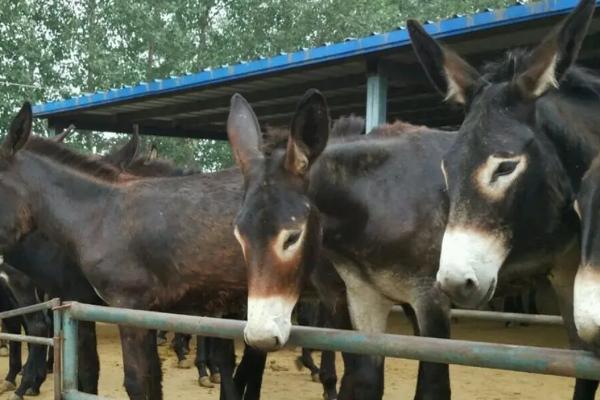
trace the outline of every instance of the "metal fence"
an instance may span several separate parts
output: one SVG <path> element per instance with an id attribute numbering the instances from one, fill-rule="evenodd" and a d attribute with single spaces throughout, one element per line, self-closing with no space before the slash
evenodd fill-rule
<path id="1" fill-rule="evenodd" d="M 360 332 L 295 326 L 292 330 L 288 345 L 318 349 L 377 355 L 433 362 L 453 364 L 591 379 L 600 379 L 600 359 L 588 352 L 536 347 L 499 344 L 387 334 L 369 334 Z M 0 334 L 0 338 L 54 346 L 55 361 L 54 388 L 55 399 L 80 400 L 102 398 L 78 391 L 78 321 L 102 322 L 146 329 L 156 329 L 205 336 L 235 339 L 243 339 L 244 321 L 181 315 L 91 305 L 74 302 L 61 305 L 58 298 L 45 303 L 0 313 L 0 319 L 50 309 L 54 310 L 54 337 L 50 339 L 20 335 Z M 560 317 L 550 316 L 535 316 L 520 314 L 453 310 L 453 316 L 498 321 L 512 320 L 517 315 L 517 322 L 544 323 L 557 324 L 561 322 Z"/>
<path id="2" fill-rule="evenodd" d="M 60 307 L 61 303 L 59 299 L 55 298 L 46 302 L 3 312 L 0 313 L 0 320 L 32 313 L 53 310 L 53 327 L 54 329 L 52 338 L 31 336 L 16 334 L 0 333 L 0 339 L 11 341 L 16 341 L 50 346 L 53 347 L 54 357 L 53 375 L 54 385 L 54 396 L 55 400 L 60 400 L 62 397 L 62 362 L 61 358 L 62 336 L 61 330 L 62 326 L 61 321 L 61 312 Z"/>
<path id="3" fill-rule="evenodd" d="M 386 334 L 369 334 L 360 332 L 306 327 L 293 327 L 288 345 L 318 349 L 377 355 L 433 362 L 453 364 L 591 379 L 600 379 L 600 359 L 587 352 L 535 347 L 486 343 L 467 341 Z M 63 352 L 63 387 L 65 399 L 94 399 L 98 398 L 77 391 L 77 320 L 109 323 L 141 328 L 180 332 L 189 334 L 234 339 L 242 339 L 245 322 L 241 321 L 125 309 L 82 304 L 74 302 L 63 308 L 63 333 L 64 337 Z"/>

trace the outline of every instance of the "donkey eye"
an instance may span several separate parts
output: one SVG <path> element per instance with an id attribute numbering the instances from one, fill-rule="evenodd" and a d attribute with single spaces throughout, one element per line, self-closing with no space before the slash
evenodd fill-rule
<path id="1" fill-rule="evenodd" d="M 286 250 L 290 247 L 296 243 L 297 243 L 301 236 L 302 231 L 293 231 L 289 232 L 288 236 L 284 242 L 283 247 L 284 250 Z"/>
<path id="2" fill-rule="evenodd" d="M 519 161 L 509 160 L 511 161 L 504 161 L 500 163 L 494 172 L 492 178 L 492 182 L 495 182 L 499 177 L 509 175 L 514 172 L 516 168 L 519 163 Z"/>

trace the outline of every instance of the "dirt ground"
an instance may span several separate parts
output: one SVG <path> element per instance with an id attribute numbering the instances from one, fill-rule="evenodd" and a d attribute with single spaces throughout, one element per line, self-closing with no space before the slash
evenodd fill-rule
<path id="1" fill-rule="evenodd" d="M 451 366 L 451 376 L 453 400 L 493 400 L 520 399 L 563 400 L 572 397 L 573 379 L 458 366 Z M 286 349 L 269 356 L 262 394 L 264 400 L 320 400 L 322 392 L 320 384 L 312 382 L 307 370 L 300 371 L 296 369 L 294 361 L 299 353 L 298 349 Z M 502 343 L 552 347 L 566 347 L 566 338 L 563 328 L 537 326 L 505 328 L 502 323 L 487 323 L 471 321 L 462 321 L 452 326 L 454 338 Z M 108 325 L 99 325 L 99 347 L 101 366 L 100 394 L 115 399 L 125 399 L 126 394 L 122 386 L 123 381 L 121 352 L 116 328 Z M 209 389 L 197 387 L 197 373 L 195 369 L 175 369 L 174 364 L 176 359 L 174 353 L 165 346 L 160 348 L 164 374 L 163 384 L 165 400 L 188 399 L 218 399 L 218 388 Z M 397 359 L 386 359 L 386 383 L 384 399 L 413 399 L 417 371 L 417 362 Z M 390 333 L 409 333 L 406 321 L 401 316 L 393 316 L 390 322 Z M 39 400 L 52 400 L 51 375 L 43 387 Z M 7 369 L 7 358 L 0 358 L 0 373 L 4 374 Z M 338 376 L 341 376 L 342 361 L 338 354 Z"/>

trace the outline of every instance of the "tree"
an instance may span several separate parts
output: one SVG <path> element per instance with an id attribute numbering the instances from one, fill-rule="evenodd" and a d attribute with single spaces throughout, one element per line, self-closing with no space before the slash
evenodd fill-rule
<path id="1" fill-rule="evenodd" d="M 501 7 L 510 3 L 506 0 L 168 0 L 26 0 L 16 1 L 0 0 L 0 133 L 4 132 L 14 112 L 23 100 L 45 101 L 162 77 L 196 71 L 204 68 L 277 53 L 365 35 L 373 31 L 383 32 L 396 28 L 407 18 L 434 19 L 457 13 L 467 13 L 486 7 Z M 161 154 L 186 167 L 213 170 L 231 165 L 231 156 L 227 143 L 165 138 L 146 138 L 159 146 Z M 71 138 L 72 145 L 90 152 L 104 152 L 126 138 L 116 134 L 104 135 L 84 132 Z M 46 135 L 44 125 L 37 123 L 36 131 Z"/>

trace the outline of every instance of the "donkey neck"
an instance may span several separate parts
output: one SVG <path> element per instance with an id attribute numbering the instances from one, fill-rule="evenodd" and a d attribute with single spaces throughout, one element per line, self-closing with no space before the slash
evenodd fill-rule
<path id="1" fill-rule="evenodd" d="M 600 149 L 600 99 L 579 99 L 560 91 L 549 94 L 538 100 L 536 107 L 536 122 L 538 127 L 551 141 L 555 147 L 575 191 L 579 191 L 579 186 L 582 178 Z"/>
<path id="2" fill-rule="evenodd" d="M 24 182 L 30 203 L 30 212 L 35 226 L 54 241 L 70 251 L 76 251 L 76 243 L 94 232 L 102 222 L 102 210 L 109 205 L 114 194 L 116 187 L 110 183 L 70 168 L 57 162 L 31 152 L 24 151 L 19 157 L 20 161 L 19 172 Z"/>

